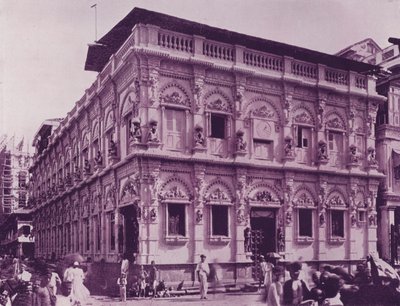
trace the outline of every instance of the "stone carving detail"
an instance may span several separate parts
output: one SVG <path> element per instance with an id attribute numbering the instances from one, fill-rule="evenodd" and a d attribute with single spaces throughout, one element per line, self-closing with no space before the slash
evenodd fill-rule
<path id="1" fill-rule="evenodd" d="M 319 222 L 321 227 L 325 225 L 325 210 L 322 210 L 319 215 Z"/>
<path id="2" fill-rule="evenodd" d="M 174 186 L 163 194 L 163 198 L 172 199 L 186 199 L 188 198 L 184 192 L 180 189 L 179 190 L 178 186 Z"/>
<path id="3" fill-rule="evenodd" d="M 84 164 L 84 174 L 86 175 L 90 175 L 91 171 L 91 166 L 89 160 L 85 159 Z"/>
<path id="4" fill-rule="evenodd" d="M 156 95 L 158 84 L 158 77 L 156 76 L 150 76 L 148 81 L 149 91 L 149 101 L 150 105 L 154 104 L 156 101 Z"/>
<path id="5" fill-rule="evenodd" d="M 292 223 L 292 211 L 290 210 L 289 209 L 286 213 L 286 223 L 287 225 L 291 225 Z"/>
<path id="6" fill-rule="evenodd" d="M 79 182 L 81 179 L 81 171 L 78 165 L 75 166 L 74 176 L 75 182 Z"/>
<path id="7" fill-rule="evenodd" d="M 97 167 L 99 167 L 103 165 L 103 160 L 102 155 L 100 150 L 98 150 L 95 158 L 94 159 Z"/>
<path id="8" fill-rule="evenodd" d="M 130 134 L 130 138 L 133 143 L 141 143 L 142 139 L 142 133 L 140 125 L 140 120 L 138 119 L 134 119 L 131 121 Z"/>
<path id="9" fill-rule="evenodd" d="M 133 181 L 129 181 L 124 187 L 121 194 L 121 202 L 124 202 L 132 199 L 137 196 L 138 196 L 137 189 L 134 182 Z"/>
<path id="10" fill-rule="evenodd" d="M 350 163 L 358 164 L 357 163 L 359 162 L 359 158 L 357 154 L 357 148 L 353 143 L 349 148 L 349 155 Z"/>
<path id="11" fill-rule="evenodd" d="M 289 123 L 290 115 L 292 107 L 292 97 L 293 96 L 289 95 L 285 97 L 284 107 L 283 112 L 284 110 L 285 123 Z"/>
<path id="12" fill-rule="evenodd" d="M 322 140 L 321 139 L 318 143 L 318 156 L 317 156 L 319 161 L 322 162 L 328 161 L 327 146 L 326 142 Z"/>
<path id="13" fill-rule="evenodd" d="M 333 119 L 328 120 L 326 124 L 328 128 L 339 129 L 344 130 L 345 128 L 344 124 L 343 124 L 342 120 L 337 117 L 331 118 Z"/>
<path id="14" fill-rule="evenodd" d="M 242 209 L 238 209 L 237 212 L 237 222 L 238 224 L 242 224 L 245 223 L 246 219 L 244 212 L 244 210 Z"/>
<path id="15" fill-rule="evenodd" d="M 157 219 L 157 212 L 155 208 L 153 208 L 150 210 L 149 217 L 151 222 L 155 222 Z"/>
<path id="16" fill-rule="evenodd" d="M 150 129 L 149 129 L 147 141 L 150 143 L 157 143 L 159 142 L 158 135 L 157 127 L 158 123 L 156 120 L 151 120 L 150 123 Z"/>
<path id="17" fill-rule="evenodd" d="M 110 139 L 109 143 L 108 156 L 112 158 L 118 157 L 117 156 L 117 147 L 115 142 L 111 139 Z"/>
<path id="18" fill-rule="evenodd" d="M 260 202 L 270 202 L 275 201 L 272 196 L 270 192 L 263 190 L 265 191 L 258 191 L 254 196 L 252 200 Z"/>
<path id="19" fill-rule="evenodd" d="M 285 250 L 285 238 L 284 231 L 283 227 L 278 227 L 277 234 L 277 238 L 278 252 L 284 252 Z"/>
<path id="20" fill-rule="evenodd" d="M 116 206 L 116 189 L 114 185 L 112 185 L 109 189 L 106 196 L 106 200 L 104 204 L 106 206 L 103 208 L 112 208 Z"/>
<path id="21" fill-rule="evenodd" d="M 317 113 L 318 121 L 318 128 L 321 129 L 323 127 L 324 113 L 325 108 L 326 104 L 326 100 L 324 99 L 319 99 L 318 114 Z"/>
<path id="22" fill-rule="evenodd" d="M 312 125 L 313 123 L 312 117 L 306 112 L 304 110 L 303 112 L 299 114 L 294 117 L 294 122 L 297 123 L 301 123 L 308 124 Z"/>
<path id="23" fill-rule="evenodd" d="M 376 216 L 375 214 L 371 214 L 368 219 L 369 219 L 369 225 L 372 226 L 376 226 L 377 224 L 376 220 Z"/>
<path id="24" fill-rule="evenodd" d="M 194 97 L 196 109 L 197 112 L 201 107 L 201 100 L 203 89 L 202 91 L 203 84 L 202 82 L 198 82 L 198 83 L 194 85 L 194 90 L 193 88 L 194 93 Z"/>
<path id="25" fill-rule="evenodd" d="M 374 148 L 373 147 L 369 147 L 368 150 L 368 154 L 367 158 L 369 166 L 377 166 L 378 164 L 378 162 L 376 158 L 376 152 Z"/>
<path id="26" fill-rule="evenodd" d="M 196 221 L 197 223 L 201 223 L 203 219 L 203 214 L 201 210 L 199 208 L 196 212 Z"/>
<path id="27" fill-rule="evenodd" d="M 309 207 L 314 206 L 314 202 L 306 193 L 302 193 L 297 199 L 295 203 L 296 206 L 301 207 Z"/>
<path id="28" fill-rule="evenodd" d="M 345 203 L 339 195 L 337 195 L 330 198 L 327 204 L 330 207 L 345 207 L 346 205 Z"/>
<path id="29" fill-rule="evenodd" d="M 227 195 L 222 189 L 218 188 L 216 188 L 211 194 L 210 192 L 209 199 L 211 201 L 217 201 L 224 200 L 228 200 L 228 196 Z"/>
<path id="30" fill-rule="evenodd" d="M 284 153 L 286 158 L 293 158 L 295 153 L 294 152 L 294 142 L 292 137 L 288 136 L 285 137 Z"/>
<path id="31" fill-rule="evenodd" d="M 229 102 L 224 101 L 219 98 L 217 99 L 212 101 L 208 103 L 208 108 L 212 110 L 217 110 L 221 111 L 228 112 L 230 111 L 230 107 L 228 103 Z"/>
<path id="32" fill-rule="evenodd" d="M 245 140 L 244 142 L 243 135 L 244 137 L 244 132 L 240 130 L 236 132 L 236 150 L 240 152 L 246 151 L 247 144 Z"/>
<path id="33" fill-rule="evenodd" d="M 273 110 L 270 110 L 269 107 L 268 107 L 264 105 L 259 108 L 256 109 L 252 111 L 252 115 L 263 118 L 267 118 L 270 119 L 274 118 L 275 115 Z"/>
<path id="34" fill-rule="evenodd" d="M 205 145 L 205 135 L 204 137 L 203 127 L 202 127 L 198 125 L 195 128 L 194 136 L 194 140 L 195 146 L 200 147 L 204 147 Z"/>
<path id="35" fill-rule="evenodd" d="M 179 105 L 188 106 L 190 105 L 190 101 L 188 98 L 184 99 L 177 91 L 175 91 L 170 94 L 168 94 L 161 96 L 161 99 L 160 99 L 162 103 L 174 104 Z"/>

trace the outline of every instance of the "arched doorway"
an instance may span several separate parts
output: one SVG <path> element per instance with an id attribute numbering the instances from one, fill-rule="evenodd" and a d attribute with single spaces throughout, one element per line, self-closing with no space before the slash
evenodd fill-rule
<path id="1" fill-rule="evenodd" d="M 257 233 L 258 239 L 252 243 L 257 244 L 257 255 L 265 255 L 270 252 L 276 252 L 276 216 L 277 210 L 272 208 L 253 207 L 251 208 L 250 221 L 250 225 L 252 232 Z"/>
<path id="2" fill-rule="evenodd" d="M 138 220 L 140 217 L 140 210 L 137 203 L 136 203 L 119 208 L 119 212 L 123 217 L 123 221 L 118 229 L 118 233 L 120 244 L 120 250 L 118 251 L 125 253 L 128 257 L 129 261 L 133 259 L 134 254 L 139 252 L 139 224 Z"/>

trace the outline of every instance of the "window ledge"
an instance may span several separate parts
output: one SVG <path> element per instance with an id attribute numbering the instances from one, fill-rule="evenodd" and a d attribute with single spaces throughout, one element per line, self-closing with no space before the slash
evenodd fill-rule
<path id="1" fill-rule="evenodd" d="M 302 237 L 297 237 L 297 240 L 296 238 L 297 243 L 302 244 L 311 244 L 314 240 L 314 238 L 313 237 L 309 237 L 301 236 Z"/>
<path id="2" fill-rule="evenodd" d="M 346 240 L 345 238 L 341 237 L 330 237 L 329 242 L 331 244 L 341 244 L 345 242 Z"/>
<path id="3" fill-rule="evenodd" d="M 186 244 L 189 240 L 189 238 L 188 237 L 180 236 L 167 236 L 169 237 L 165 237 L 165 242 L 169 244 Z"/>
<path id="4" fill-rule="evenodd" d="M 212 244 L 226 244 L 230 242 L 231 240 L 231 238 L 226 236 L 212 236 L 210 237 L 209 238 L 209 242 Z"/>

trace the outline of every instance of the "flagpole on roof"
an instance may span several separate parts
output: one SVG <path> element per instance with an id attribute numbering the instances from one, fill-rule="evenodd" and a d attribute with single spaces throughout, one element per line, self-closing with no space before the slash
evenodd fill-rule
<path id="1" fill-rule="evenodd" d="M 97 42 L 97 4 L 98 3 L 94 4 L 90 7 L 93 8 L 94 8 L 95 14 L 95 40 L 93 41 Z"/>

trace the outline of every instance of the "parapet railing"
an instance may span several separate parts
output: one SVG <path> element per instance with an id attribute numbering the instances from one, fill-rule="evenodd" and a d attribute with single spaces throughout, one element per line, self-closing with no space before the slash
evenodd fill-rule
<path id="1" fill-rule="evenodd" d="M 163 29 L 159 27 L 148 25 L 138 24 L 133 28 L 132 33 L 117 52 L 113 55 L 108 63 L 100 74 L 97 82 L 100 87 L 106 79 L 108 75 L 117 69 L 122 63 L 123 58 L 132 47 L 136 48 L 151 49 L 169 52 L 194 59 L 214 61 L 214 63 L 231 64 L 235 67 L 247 67 L 263 73 L 269 71 L 286 76 L 320 84 L 332 85 L 345 90 L 361 92 L 374 91 L 375 87 L 374 84 L 368 85 L 369 78 L 356 72 L 334 69 L 324 65 L 305 62 L 290 57 L 277 55 L 250 49 L 239 45 L 232 45 L 216 41 L 206 39 L 203 37 L 195 35 L 189 35 Z M 90 87 L 87 93 L 90 95 L 94 88 Z"/>

